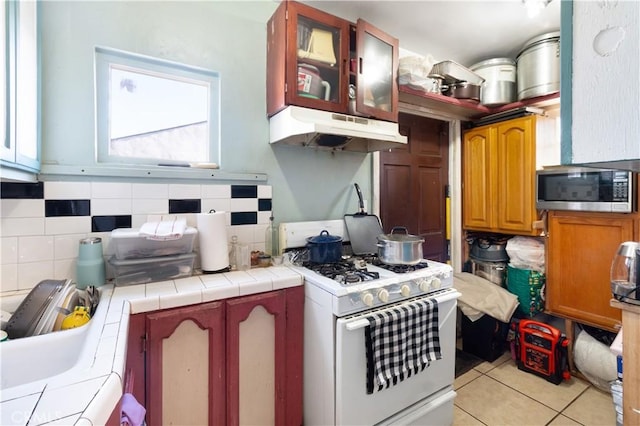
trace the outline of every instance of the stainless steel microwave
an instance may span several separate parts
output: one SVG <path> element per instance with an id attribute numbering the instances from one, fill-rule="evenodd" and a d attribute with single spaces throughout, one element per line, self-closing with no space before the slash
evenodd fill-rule
<path id="1" fill-rule="evenodd" d="M 543 210 L 562 210 L 608 212 L 620 212 L 625 213 L 635 211 L 636 207 L 633 173 L 629 171 L 581 167 L 559 166 L 536 171 L 536 208 Z"/>

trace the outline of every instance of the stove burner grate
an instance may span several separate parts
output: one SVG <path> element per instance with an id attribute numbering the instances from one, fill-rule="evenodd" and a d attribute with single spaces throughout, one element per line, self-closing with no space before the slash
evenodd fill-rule
<path id="1" fill-rule="evenodd" d="M 352 262 L 341 261 L 336 263 L 327 263 L 321 264 L 309 262 L 305 262 L 303 266 L 313 271 L 338 282 L 343 285 L 355 284 L 364 281 L 374 280 L 379 278 L 379 273 L 370 271 L 365 268 L 356 268 Z"/>

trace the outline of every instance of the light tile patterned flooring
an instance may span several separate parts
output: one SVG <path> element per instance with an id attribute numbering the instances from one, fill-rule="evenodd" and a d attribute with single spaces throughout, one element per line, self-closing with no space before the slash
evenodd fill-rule
<path id="1" fill-rule="evenodd" d="M 502 426 L 544 425 L 557 426 L 562 425 L 615 426 L 615 412 L 611 395 L 602 391 L 588 382 L 575 377 L 556 385 L 530 373 L 519 370 L 508 351 L 492 363 L 484 362 L 455 379 L 454 387 L 457 394 L 454 411 L 454 425 L 462 426 L 473 425 Z"/>

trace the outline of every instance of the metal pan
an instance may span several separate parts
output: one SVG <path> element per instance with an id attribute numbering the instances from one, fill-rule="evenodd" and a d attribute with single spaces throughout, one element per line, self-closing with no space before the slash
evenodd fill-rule
<path id="1" fill-rule="evenodd" d="M 359 185 L 355 182 L 354 184 L 359 200 L 359 212 L 349 215 L 344 216 L 345 225 L 351 244 L 353 255 L 370 255 L 378 253 L 377 241 L 377 237 L 384 233 L 380 220 L 377 216 L 366 213 L 362 195 Z"/>

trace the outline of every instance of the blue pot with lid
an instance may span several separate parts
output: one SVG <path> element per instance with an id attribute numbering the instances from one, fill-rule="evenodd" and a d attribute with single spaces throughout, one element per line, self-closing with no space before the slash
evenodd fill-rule
<path id="1" fill-rule="evenodd" d="M 309 261 L 315 263 L 335 263 L 340 261 L 342 257 L 342 237 L 338 236 L 330 235 L 327 230 L 323 230 L 319 235 L 310 237 L 307 238 L 307 248 L 309 252 Z"/>

